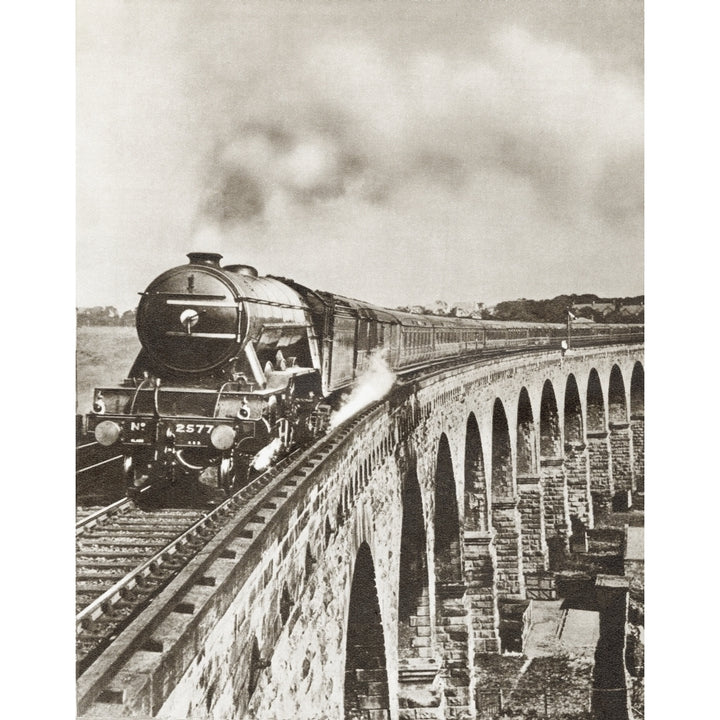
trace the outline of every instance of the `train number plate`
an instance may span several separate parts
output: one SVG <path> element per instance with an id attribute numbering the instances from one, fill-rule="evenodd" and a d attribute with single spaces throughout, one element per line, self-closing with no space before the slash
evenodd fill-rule
<path id="1" fill-rule="evenodd" d="M 176 423 L 173 430 L 177 434 L 187 434 L 206 435 L 210 433 L 215 425 L 203 423 Z"/>

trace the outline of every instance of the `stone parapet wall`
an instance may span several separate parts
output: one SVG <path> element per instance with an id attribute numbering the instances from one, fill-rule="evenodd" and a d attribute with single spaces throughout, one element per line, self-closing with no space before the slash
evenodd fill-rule
<path id="1" fill-rule="evenodd" d="M 186 718 L 209 710 L 215 720 L 248 712 L 257 717 L 315 717 L 313 708 L 324 707 L 332 714 L 342 715 L 342 682 L 338 683 L 332 668 L 344 666 L 344 623 L 353 570 L 346 558 L 354 557 L 361 542 L 367 541 L 372 551 L 387 644 L 396 615 L 396 595 L 389 579 L 398 569 L 394 556 L 401 523 L 398 468 L 393 456 L 383 450 L 383 441 L 392 430 L 391 416 L 380 414 L 364 434 L 350 439 L 344 451 L 322 468 L 323 482 L 310 484 L 306 493 L 301 493 L 287 519 L 280 527 L 267 527 L 262 561 L 237 595 L 229 611 L 218 621 L 204 646 L 205 654 L 216 658 L 209 667 L 192 663 L 163 705 L 162 714 Z M 251 646 L 256 638 L 263 667 L 257 673 L 255 693 L 249 699 L 246 695 L 251 673 Z M 387 648 L 388 684 L 394 697 L 397 693 L 397 650 L 391 646 Z M 283 586 L 288 587 L 293 605 L 285 626 L 280 623 L 279 606 Z M 203 697 L 191 689 L 199 687 L 213 687 L 210 703 L 188 705 L 188 698 Z M 306 579 L 306 549 L 317 561 Z M 378 537 L 374 529 L 378 521 L 387 532 Z"/>

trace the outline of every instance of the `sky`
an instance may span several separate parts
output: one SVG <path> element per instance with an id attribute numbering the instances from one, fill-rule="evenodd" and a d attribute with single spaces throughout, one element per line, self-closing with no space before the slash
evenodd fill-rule
<path id="1" fill-rule="evenodd" d="M 488 303 L 517 298 L 543 298 L 577 291 L 616 296 L 643 294 L 643 5 L 635 0 L 491 0 L 468 2 L 236 2 L 77 0 L 77 68 L 76 301 L 79 306 L 114 305 L 121 311 L 136 306 L 138 295 L 160 271 L 186 262 L 186 253 L 199 250 L 223 253 L 226 262 L 252 264 L 263 274 L 285 275 L 309 286 L 390 306 L 473 300 Z"/>

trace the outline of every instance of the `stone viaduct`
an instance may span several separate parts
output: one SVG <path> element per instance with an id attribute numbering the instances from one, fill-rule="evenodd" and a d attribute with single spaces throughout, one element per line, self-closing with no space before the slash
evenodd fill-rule
<path id="1" fill-rule="evenodd" d="M 395 390 L 333 456 L 299 486 L 277 518 L 243 541 L 241 559 L 218 560 L 217 575 L 234 573 L 235 580 L 226 583 L 225 602 L 217 605 L 152 673 L 143 671 L 144 651 L 138 651 L 114 682 L 124 693 L 123 713 L 168 718 L 238 718 L 395 720 L 476 717 L 473 697 L 482 682 L 480 670 L 487 655 L 522 648 L 523 637 L 516 623 L 505 622 L 507 608 L 532 598 L 553 597 L 553 574 L 601 512 L 626 508 L 644 493 L 643 349 L 640 344 L 511 355 L 438 375 Z M 168 618 L 155 631 L 156 639 L 181 636 L 177 619 Z M 186 601 L 195 605 L 208 588 L 196 586 Z"/>

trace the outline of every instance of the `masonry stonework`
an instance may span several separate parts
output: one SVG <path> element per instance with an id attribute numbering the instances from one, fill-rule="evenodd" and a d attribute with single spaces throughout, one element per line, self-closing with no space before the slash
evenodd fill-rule
<path id="1" fill-rule="evenodd" d="M 439 649 L 442 655 L 442 673 L 444 681 L 444 692 L 447 718 L 453 720 L 468 717 L 470 701 L 470 682 L 469 649 L 473 644 L 469 624 L 469 601 L 466 595 L 467 589 L 464 583 L 441 583 L 436 586 L 437 600 L 437 634 Z"/>
<path id="2" fill-rule="evenodd" d="M 630 499 L 633 488 L 633 460 L 632 439 L 629 423 L 610 423 L 610 444 L 612 468 L 613 486 L 614 494 L 619 502 L 619 509 L 625 509 L 631 501 Z"/>
<path id="3" fill-rule="evenodd" d="M 556 569 L 560 567 L 563 558 L 568 548 L 568 540 L 570 532 L 570 525 L 568 499 L 568 490 L 564 466 L 564 459 L 560 457 L 541 458 L 541 474 L 543 489 L 546 541 L 548 546 L 550 569 Z"/>
<path id="4" fill-rule="evenodd" d="M 519 508 L 521 519 L 522 538 L 523 568 L 525 576 L 546 570 L 548 566 L 548 553 L 546 537 L 544 499 L 543 486 L 540 476 L 524 475 L 517 478 L 519 497 Z"/>
<path id="5" fill-rule="evenodd" d="M 496 568 L 496 556 L 491 533 L 481 532 L 464 532 L 465 560 L 464 575 L 470 607 L 470 615 L 474 645 L 477 652 L 490 653 L 499 651 L 498 614 L 494 583 Z"/>
<path id="6" fill-rule="evenodd" d="M 515 597 L 524 595 L 524 581 L 522 564 L 521 535 L 521 520 L 518 508 L 519 498 L 504 498 L 494 501 L 493 511 L 493 524 L 495 531 L 495 543 L 497 556 L 496 573 L 496 587 L 499 597 Z"/>
<path id="7" fill-rule="evenodd" d="M 591 491 L 594 515 L 604 514 L 610 510 L 614 489 L 611 464 L 609 436 L 607 432 L 587 432 L 589 467 L 591 482 Z"/>
<path id="8" fill-rule="evenodd" d="M 634 481 L 635 485 L 634 489 L 643 494 L 644 492 L 644 417 L 641 413 L 632 416 L 630 425 L 632 440 L 633 462 L 632 468 Z"/>
<path id="9" fill-rule="evenodd" d="M 594 523 L 592 508 L 589 460 L 589 455 L 587 445 L 583 443 L 566 443 L 564 463 L 568 494 L 568 507 L 571 520 L 574 518 L 586 528 L 592 527 Z"/>

